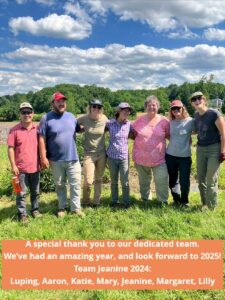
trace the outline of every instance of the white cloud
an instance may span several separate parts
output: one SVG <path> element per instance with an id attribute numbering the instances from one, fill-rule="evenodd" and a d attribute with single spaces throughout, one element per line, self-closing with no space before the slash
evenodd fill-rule
<path id="1" fill-rule="evenodd" d="M 205 29 L 203 35 L 206 39 L 211 41 L 214 40 L 222 41 L 225 40 L 225 30 L 223 30 L 215 28 L 210 28 L 206 30 Z"/>
<path id="2" fill-rule="evenodd" d="M 225 20 L 225 10 L 220 6 L 222 5 L 221 0 L 205 0 L 203 1 L 195 0 L 138 0 L 120 1 L 122 0 L 81 0 L 82 3 L 90 7 L 91 12 L 97 13 L 104 16 L 110 9 L 122 19 L 120 20 L 131 20 L 145 22 L 159 32 L 171 30 L 176 30 L 181 27 L 198 28 L 203 28 L 217 24 Z"/>
<path id="3" fill-rule="evenodd" d="M 0 73 L 0 95 L 11 94 L 18 92 L 27 92 L 31 90 L 36 90 L 37 87 L 53 86 L 60 83 L 85 84 L 95 84 L 99 86 L 107 87 L 113 90 L 120 89 L 132 89 L 143 88 L 148 89 L 160 86 L 166 86 L 172 83 L 180 84 L 186 81 L 193 82 L 198 80 L 204 75 L 214 73 L 216 81 L 225 83 L 225 48 L 206 45 L 201 45 L 170 50 L 161 48 L 159 49 L 143 45 L 139 45 L 132 47 L 128 47 L 118 44 L 111 44 L 104 48 L 90 48 L 85 50 L 74 47 L 70 48 L 69 47 L 51 48 L 48 46 L 25 46 L 1 56 L 0 61 L 1 68 Z"/>
<path id="4" fill-rule="evenodd" d="M 56 38 L 70 39 L 79 40 L 86 38 L 91 34 L 92 27 L 90 23 L 83 19 L 77 18 L 77 21 L 71 17 L 67 15 L 62 15 L 52 14 L 48 16 L 35 21 L 32 17 L 21 17 L 12 19 L 9 21 L 9 25 L 14 34 L 17 35 L 19 31 L 23 31 L 28 32 L 34 35 L 41 36 L 46 36 Z"/>
<path id="5" fill-rule="evenodd" d="M 48 5 L 49 6 L 54 4 L 57 0 L 33 0 L 36 2 L 40 4 Z M 19 4 L 24 4 L 28 2 L 30 0 L 17 0 L 15 1 Z"/>

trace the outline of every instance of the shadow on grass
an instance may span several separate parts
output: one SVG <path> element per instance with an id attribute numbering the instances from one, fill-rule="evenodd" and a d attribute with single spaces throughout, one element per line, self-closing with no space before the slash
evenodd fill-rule
<path id="1" fill-rule="evenodd" d="M 168 205 L 162 204 L 156 199 L 149 201 L 142 201 L 131 195 L 131 203 L 130 207 L 128 208 L 125 207 L 121 198 L 118 206 L 114 207 L 111 206 L 111 197 L 102 197 L 101 200 L 100 208 L 110 208 L 111 212 L 120 211 L 124 211 L 129 210 L 129 208 L 134 208 L 136 207 L 144 211 L 153 210 L 151 211 L 157 210 L 157 211 L 161 210 L 165 212 L 171 210 L 179 212 L 179 213 L 198 212 L 200 211 L 200 206 L 194 206 L 184 207 L 178 206 L 173 203 L 169 203 Z M 41 201 L 39 206 L 40 212 L 44 215 L 46 214 L 56 216 L 58 209 L 58 202 L 57 197 L 48 201 Z M 0 212 L 0 223 L 7 219 L 11 219 L 13 221 L 17 221 L 17 210 L 16 206 L 15 199 L 10 207 L 2 208 Z M 28 216 L 30 213 L 30 207 L 29 198 L 27 198 L 27 210 Z M 70 204 L 68 199 L 67 203 L 68 207 L 67 211 L 69 212 L 70 208 L 69 204 Z M 81 208 L 86 212 L 87 208 Z"/>

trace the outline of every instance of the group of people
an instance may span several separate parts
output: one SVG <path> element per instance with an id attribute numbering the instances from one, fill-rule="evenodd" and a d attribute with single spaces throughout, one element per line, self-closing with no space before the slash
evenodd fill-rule
<path id="1" fill-rule="evenodd" d="M 202 92 L 194 92 L 189 99 L 195 111 L 194 119 L 190 117 L 183 103 L 179 100 L 171 101 L 168 118 L 159 114 L 160 103 L 156 96 L 150 96 L 144 101 L 145 113 L 131 123 L 128 119 L 133 110 L 129 103 L 121 102 L 118 106 L 114 118 L 110 120 L 103 114 L 103 104 L 101 100 L 95 99 L 90 101 L 87 114 L 77 119 L 72 113 L 66 111 L 66 103 L 67 99 L 61 92 L 57 92 L 52 95 L 52 110 L 43 116 L 38 127 L 33 122 L 34 111 L 31 104 L 25 102 L 20 105 L 20 118 L 21 122 L 11 129 L 8 136 L 8 154 L 13 174 L 19 178 L 22 189 L 16 196 L 19 221 L 28 222 L 25 199 L 27 188 L 30 190 L 31 214 L 34 218 L 41 216 L 39 209 L 39 194 L 40 170 L 51 167 L 58 200 L 58 217 L 63 217 L 67 210 L 67 180 L 70 188 L 70 212 L 84 218 L 84 214 L 81 208 L 81 167 L 76 145 L 76 132 L 84 133 L 83 188 L 82 206 L 99 207 L 101 198 L 102 180 L 107 162 L 111 179 L 111 203 L 113 207 L 119 205 L 119 198 L 118 181 L 120 176 L 123 204 L 126 209 L 130 207 L 128 138 L 133 139 L 133 160 L 138 173 L 141 198 L 147 205 L 151 199 L 151 182 L 154 178 L 157 200 L 163 205 L 167 204 L 170 188 L 174 203 L 184 206 L 188 205 L 189 200 L 191 164 L 191 135 L 197 132 L 197 177 L 203 209 L 214 209 L 217 205 L 219 165 L 225 160 L 225 122 L 223 116 L 216 110 L 207 107 L 207 101 Z M 109 132 L 109 147 L 105 148 L 105 132 Z M 94 191 L 93 202 L 91 198 L 91 191 L 94 184 Z"/>

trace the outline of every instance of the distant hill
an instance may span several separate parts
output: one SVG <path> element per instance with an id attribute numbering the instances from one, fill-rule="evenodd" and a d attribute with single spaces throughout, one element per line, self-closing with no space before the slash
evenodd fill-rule
<path id="1" fill-rule="evenodd" d="M 196 91 L 200 90 L 206 95 L 207 99 L 225 99 L 225 85 L 219 83 L 215 83 L 205 77 L 203 77 L 198 83 L 188 83 L 186 82 L 179 86 L 175 84 L 172 84 L 167 87 L 162 87 L 152 90 L 122 90 L 112 91 L 107 88 L 100 87 L 93 85 L 87 85 L 83 86 L 70 84 L 62 84 L 46 88 L 36 92 L 29 92 L 26 94 L 21 94 L 7 95 L 0 97 L 0 120 L 7 121 L 17 120 L 18 116 L 18 107 L 21 102 L 29 102 L 33 105 L 35 113 L 40 114 L 50 111 L 51 96 L 54 92 L 59 91 L 67 96 L 68 100 L 67 102 L 68 110 L 76 115 L 85 113 L 90 100 L 97 97 L 103 101 L 105 113 L 110 117 L 114 114 L 115 109 L 118 104 L 123 101 L 129 102 L 135 112 L 139 112 L 144 111 L 144 102 L 147 96 L 152 95 L 156 95 L 161 103 L 160 112 L 164 114 L 169 108 L 170 102 L 175 99 L 180 99 L 186 106 L 190 114 L 192 114 L 193 110 L 188 100 L 191 94 Z M 224 102 L 221 108 L 224 113 L 225 111 L 225 107 Z"/>

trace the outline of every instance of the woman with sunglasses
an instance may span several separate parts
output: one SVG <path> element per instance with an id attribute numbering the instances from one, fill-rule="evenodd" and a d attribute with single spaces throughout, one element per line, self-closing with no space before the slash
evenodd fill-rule
<path id="1" fill-rule="evenodd" d="M 218 110 L 207 107 L 207 101 L 203 93 L 198 91 L 192 94 L 190 98 L 189 98 L 192 106 L 196 112 L 194 116 L 195 122 L 195 129 L 197 132 L 197 148 L 196 152 L 197 168 L 197 175 L 198 183 L 202 204 L 202 209 L 215 209 L 217 205 L 218 187 L 218 179 L 220 163 L 225 160 L 225 122 L 223 117 Z"/>
<path id="2" fill-rule="evenodd" d="M 119 205 L 118 184 L 118 178 L 120 173 L 120 178 L 122 189 L 122 195 L 124 206 L 125 208 L 129 208 L 130 204 L 129 181 L 129 163 L 128 140 L 129 134 L 133 132 L 131 122 L 127 119 L 132 111 L 132 109 L 129 103 L 123 102 L 118 105 L 116 113 L 114 118 L 107 122 L 106 126 L 106 130 L 109 131 L 110 136 L 109 141 L 109 146 L 107 150 L 108 162 L 111 180 L 111 188 L 112 206 L 116 206 Z"/>
<path id="3" fill-rule="evenodd" d="M 166 160 L 169 176 L 169 187 L 175 204 L 187 206 L 188 204 L 188 198 L 190 187 L 191 158 L 191 134 L 194 129 L 194 121 L 189 115 L 183 103 L 179 100 L 173 100 L 170 105 L 169 115 L 170 125 L 170 140 L 166 152 Z"/>
<path id="4" fill-rule="evenodd" d="M 100 205 L 100 201 L 102 184 L 102 178 L 104 173 L 106 162 L 105 139 L 104 135 L 106 122 L 108 121 L 107 117 L 103 113 L 103 105 L 101 101 L 102 100 L 94 99 L 90 101 L 87 114 L 77 119 L 82 131 L 84 131 L 84 149 L 83 172 L 84 177 L 83 190 L 83 200 L 82 204 L 85 206 L 90 206 L 97 207 Z M 94 200 L 92 204 L 90 196 L 91 189 L 94 182 Z"/>

